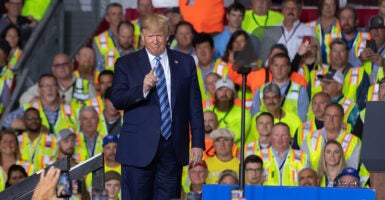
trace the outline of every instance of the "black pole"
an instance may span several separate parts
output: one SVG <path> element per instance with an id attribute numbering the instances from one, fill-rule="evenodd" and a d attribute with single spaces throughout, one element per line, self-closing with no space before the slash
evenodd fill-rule
<path id="1" fill-rule="evenodd" d="M 244 168 L 244 157 L 245 137 L 245 113 L 246 109 L 245 105 L 246 99 L 245 100 L 246 94 L 246 88 L 247 76 L 250 72 L 252 68 L 245 66 L 243 66 L 238 68 L 237 72 L 238 74 L 242 74 L 242 99 L 241 122 L 241 139 L 240 154 L 240 158 L 239 183 L 239 187 L 242 191 L 243 193 L 245 184 L 244 181 L 244 177 L 245 173 Z"/>

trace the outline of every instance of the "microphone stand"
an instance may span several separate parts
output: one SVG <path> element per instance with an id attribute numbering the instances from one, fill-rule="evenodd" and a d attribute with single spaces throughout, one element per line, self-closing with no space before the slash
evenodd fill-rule
<path id="1" fill-rule="evenodd" d="M 241 137 L 240 156 L 239 185 L 240 191 L 241 189 L 244 194 L 244 184 L 245 186 L 244 180 L 245 172 L 244 161 L 244 157 L 245 137 L 245 118 L 246 104 L 245 106 L 246 98 L 246 88 L 247 76 L 250 72 L 252 68 L 245 65 L 238 68 L 237 71 L 238 74 L 242 74 L 242 96 L 241 119 Z"/>

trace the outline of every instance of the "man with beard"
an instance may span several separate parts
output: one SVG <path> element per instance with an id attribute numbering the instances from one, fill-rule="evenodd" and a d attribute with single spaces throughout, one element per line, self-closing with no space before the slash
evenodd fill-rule
<path id="1" fill-rule="evenodd" d="M 26 110 L 24 114 L 23 120 L 25 125 L 26 130 L 22 134 L 18 136 L 19 145 L 21 158 L 19 159 L 32 163 L 34 166 L 36 171 L 37 171 L 45 167 L 50 157 L 56 153 L 56 144 L 54 135 L 49 135 L 42 126 L 42 122 L 40 117 L 39 112 L 36 108 L 31 107 Z"/>
<path id="2" fill-rule="evenodd" d="M 96 61 L 94 49 L 91 48 L 86 46 L 82 46 L 76 55 L 75 58 L 78 64 L 78 68 L 74 72 L 76 78 L 80 78 L 88 80 L 91 84 L 95 86 L 98 82 L 98 76 L 99 72 L 95 70 L 95 65 Z"/>
<path id="3" fill-rule="evenodd" d="M 234 140 L 238 147 L 240 147 L 241 131 L 241 107 L 234 104 L 235 94 L 235 90 L 234 85 L 232 81 L 228 79 L 221 79 L 217 81 L 216 86 L 214 106 L 210 107 L 210 108 L 217 116 L 219 123 L 218 128 L 227 128 L 234 133 Z M 245 133 L 248 133 L 250 126 L 250 113 L 246 111 L 245 116 Z M 247 134 L 246 136 L 246 142 L 247 140 Z"/>
<path id="4" fill-rule="evenodd" d="M 58 148 L 57 157 L 54 159 L 52 160 L 56 161 L 61 159 L 65 156 L 68 156 L 70 159 L 70 165 L 71 167 L 75 166 L 78 162 L 79 161 L 74 158 L 75 145 L 76 141 L 75 142 L 76 136 L 76 135 L 72 129 L 68 128 L 67 128 L 59 131 L 57 138 L 57 142 Z"/>
<path id="5" fill-rule="evenodd" d="M 103 151 L 105 159 L 105 163 L 104 168 L 105 168 L 105 172 L 112 170 L 118 172 L 120 175 L 121 171 L 121 167 L 120 163 L 117 162 L 115 158 L 116 156 L 117 145 L 118 141 L 118 137 L 114 135 L 108 135 L 103 138 Z"/>
<path id="6" fill-rule="evenodd" d="M 75 127 L 76 123 L 74 114 L 75 112 L 71 106 L 62 104 L 59 99 L 59 86 L 56 78 L 51 74 L 44 74 L 40 76 L 38 86 L 38 92 L 41 100 L 29 103 L 23 105 L 18 109 L 9 114 L 3 122 L 3 126 L 6 128 L 10 128 L 18 130 L 25 130 L 26 126 L 22 119 L 25 110 L 32 107 L 36 108 L 39 112 L 42 121 L 42 125 L 48 130 L 50 134 L 56 135 L 61 129 L 69 127 Z"/>
<path id="7" fill-rule="evenodd" d="M 350 6 L 345 6 L 347 7 L 341 8 L 338 18 L 340 22 L 341 28 L 342 29 L 340 33 L 330 33 L 325 36 L 325 40 L 327 56 L 327 63 L 329 63 L 331 58 L 330 57 L 331 50 L 328 46 L 332 41 L 337 38 L 341 38 L 347 43 L 349 55 L 349 60 L 348 58 L 349 63 L 355 67 L 361 66 L 362 64 L 359 58 L 359 56 L 365 47 L 366 45 L 366 41 L 370 35 L 368 33 L 360 32 L 357 28 L 358 22 L 358 18 L 356 9 Z"/>
<path id="8" fill-rule="evenodd" d="M 103 63 L 103 67 L 99 66 L 98 67 L 98 71 L 109 70 L 114 70 L 114 65 L 117 59 L 122 56 L 126 55 L 135 51 L 134 46 L 134 26 L 131 22 L 127 21 L 123 21 L 119 23 L 118 27 L 117 44 L 114 48 L 110 49 L 107 53 L 102 56 L 98 57 L 98 63 Z"/>

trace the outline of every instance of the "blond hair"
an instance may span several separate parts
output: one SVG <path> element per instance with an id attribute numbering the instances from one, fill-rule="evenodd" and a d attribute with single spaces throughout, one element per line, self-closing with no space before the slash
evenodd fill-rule
<path id="1" fill-rule="evenodd" d="M 341 145 L 338 141 L 332 140 L 328 140 L 330 141 L 327 141 L 323 149 L 322 150 L 320 159 L 318 165 L 318 176 L 321 180 L 323 176 L 327 176 L 328 172 L 327 165 L 325 158 L 325 151 L 326 147 L 332 144 L 338 145 L 337 146 L 338 148 L 341 153 L 341 156 L 338 165 L 339 171 L 341 171 L 345 168 L 347 167 L 343 149 Z"/>
<path id="2" fill-rule="evenodd" d="M 169 34 L 169 23 L 168 19 L 164 16 L 159 14 L 151 14 L 147 16 L 146 16 L 142 22 L 141 27 L 141 32 L 145 29 L 163 29 L 163 30 L 167 37 Z"/>

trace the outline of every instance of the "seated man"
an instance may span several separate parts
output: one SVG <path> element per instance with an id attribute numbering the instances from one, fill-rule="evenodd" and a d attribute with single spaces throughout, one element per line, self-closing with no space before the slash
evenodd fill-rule
<path id="1" fill-rule="evenodd" d="M 319 186 L 319 181 L 318 176 L 316 171 L 310 168 L 303 168 L 298 174 L 298 182 L 300 186 Z"/>
<path id="2" fill-rule="evenodd" d="M 198 163 L 194 166 L 193 162 L 188 165 L 188 178 L 189 186 L 187 187 L 183 187 L 182 196 L 181 194 L 182 198 L 180 199 L 185 199 L 187 193 L 192 192 L 196 192 L 200 194 L 202 193 L 202 187 L 205 183 L 208 176 L 208 172 L 207 165 L 205 161 L 200 161 L 202 162 Z"/>
<path id="3" fill-rule="evenodd" d="M 253 130 L 257 129 L 256 130 L 255 134 L 249 134 L 250 139 L 251 138 L 256 138 L 251 142 L 245 145 L 245 156 L 255 154 L 261 150 L 261 149 L 265 149 L 270 147 L 271 143 L 270 142 L 270 138 L 271 130 L 274 124 L 274 118 L 272 114 L 268 112 L 261 112 L 256 118 L 256 126 Z"/>
<path id="4" fill-rule="evenodd" d="M 239 180 L 238 181 L 238 176 L 236 172 L 232 170 L 228 169 L 227 169 L 223 171 L 219 174 L 218 183 L 219 184 L 238 184 Z"/>
<path id="5" fill-rule="evenodd" d="M 346 188 L 359 188 L 361 187 L 360 180 L 359 172 L 354 168 L 350 167 L 343 169 L 340 174 L 336 177 L 335 182 L 335 187 Z"/>
<path id="6" fill-rule="evenodd" d="M 209 174 L 206 180 L 206 184 L 213 184 L 218 183 L 219 175 L 222 171 L 226 169 L 230 169 L 238 173 L 239 169 L 239 163 L 240 163 L 239 159 L 233 156 L 232 150 L 234 143 L 234 134 L 230 130 L 223 128 L 214 130 L 211 134 L 211 137 L 214 142 L 215 156 L 206 159 L 207 167 L 208 165 Z"/>
<path id="7" fill-rule="evenodd" d="M 105 188 L 107 192 L 108 198 L 108 200 L 119 200 L 119 196 L 121 188 L 121 184 L 120 183 L 121 179 L 120 174 L 115 171 L 107 171 L 105 174 Z"/>
<path id="8" fill-rule="evenodd" d="M 250 155 L 245 159 L 244 163 L 245 171 L 245 184 L 248 185 L 262 185 L 264 180 L 263 175 L 263 162 L 261 158 L 259 156 L 255 155 Z"/>

